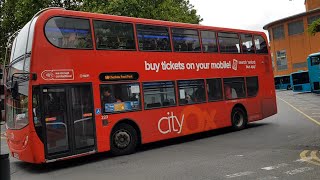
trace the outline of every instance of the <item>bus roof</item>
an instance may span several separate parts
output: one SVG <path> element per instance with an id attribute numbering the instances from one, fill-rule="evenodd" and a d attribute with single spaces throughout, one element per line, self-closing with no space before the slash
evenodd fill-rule
<path id="1" fill-rule="evenodd" d="M 301 70 L 291 73 L 291 76 L 293 74 L 297 74 L 301 73 L 308 72 L 308 70 Z"/>
<path id="2" fill-rule="evenodd" d="M 238 32 L 249 33 L 258 34 L 266 36 L 265 32 L 260 31 L 256 31 L 240 29 L 226 28 L 220 27 L 208 26 L 196 24 L 183 23 L 179 22 L 174 22 L 161 20 L 157 20 L 141 18 L 130 17 L 124 16 L 120 16 L 107 14 L 93 13 L 80 11 L 66 10 L 62 8 L 60 9 L 50 9 L 42 13 L 40 16 L 47 14 L 49 14 L 49 16 L 64 16 L 62 15 L 70 16 L 85 17 L 99 19 L 104 20 L 125 21 L 123 22 L 140 23 L 167 26 L 179 27 L 190 28 L 195 28 L 205 30 L 227 31 L 234 32 L 234 31 Z"/>
<path id="3" fill-rule="evenodd" d="M 316 56 L 320 55 L 320 52 L 318 52 L 316 53 L 311 54 L 307 57 Z"/>

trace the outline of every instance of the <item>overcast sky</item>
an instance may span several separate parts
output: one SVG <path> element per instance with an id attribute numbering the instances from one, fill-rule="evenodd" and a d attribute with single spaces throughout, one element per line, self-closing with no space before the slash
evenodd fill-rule
<path id="1" fill-rule="evenodd" d="M 285 17 L 304 12 L 305 11 L 304 0 L 239 0 L 190 0 L 190 3 L 193 4 L 198 13 L 203 19 L 203 20 L 200 24 L 204 25 L 222 27 L 263 31 L 263 26 L 271 22 Z"/>

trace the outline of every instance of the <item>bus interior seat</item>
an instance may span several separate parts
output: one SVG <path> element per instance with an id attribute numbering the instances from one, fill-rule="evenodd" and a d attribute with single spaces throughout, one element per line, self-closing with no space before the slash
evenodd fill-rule
<path id="1" fill-rule="evenodd" d="M 156 102 L 158 103 L 147 104 L 147 108 L 161 107 L 161 103 L 160 102 Z"/>

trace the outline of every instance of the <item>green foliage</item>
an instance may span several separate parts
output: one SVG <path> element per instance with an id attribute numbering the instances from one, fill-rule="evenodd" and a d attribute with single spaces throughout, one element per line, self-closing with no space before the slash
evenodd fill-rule
<path id="1" fill-rule="evenodd" d="M 311 24 L 309 25 L 308 29 L 308 33 L 314 36 L 316 33 L 320 32 L 320 17 L 319 19 L 315 21 Z"/>
<path id="2" fill-rule="evenodd" d="M 1 65 L 4 59 L 6 44 L 9 36 L 19 29 L 21 29 L 33 16 L 36 13 L 40 10 L 49 7 L 63 7 L 70 10 L 76 10 L 99 13 L 145 18 L 170 21 L 189 23 L 197 24 L 203 20 L 197 13 L 197 12 L 188 0 L 6 0 L 4 1 L 0 1 L 0 61 Z"/>

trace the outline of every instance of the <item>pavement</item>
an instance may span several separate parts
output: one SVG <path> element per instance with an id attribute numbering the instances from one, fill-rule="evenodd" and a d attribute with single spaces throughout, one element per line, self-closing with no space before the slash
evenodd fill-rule
<path id="1" fill-rule="evenodd" d="M 320 95 L 308 93 L 292 93 L 292 91 L 277 91 L 278 114 L 264 120 L 249 124 L 248 128 L 241 131 L 233 132 L 227 128 L 160 142 L 143 145 L 137 153 L 125 156 L 113 157 L 108 153 L 103 153 L 76 159 L 43 165 L 34 165 L 11 159 L 11 180 L 31 180 L 72 179 L 83 180 L 92 179 L 96 180 L 105 179 L 130 179 L 134 180 L 151 179 L 170 179 L 186 180 L 190 179 L 213 180 L 226 179 L 243 180 L 271 180 L 275 179 L 296 180 L 313 180 L 320 179 L 320 107 Z"/>

